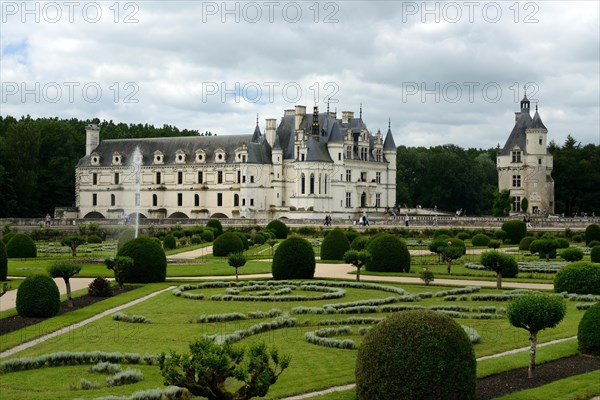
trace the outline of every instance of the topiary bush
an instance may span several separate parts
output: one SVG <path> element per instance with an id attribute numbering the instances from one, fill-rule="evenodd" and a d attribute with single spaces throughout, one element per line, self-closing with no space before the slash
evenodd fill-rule
<path id="1" fill-rule="evenodd" d="M 487 235 L 480 233 L 481 234 L 476 234 L 471 240 L 473 246 L 481 246 L 485 247 L 489 245 L 490 239 Z"/>
<path id="2" fill-rule="evenodd" d="M 592 224 L 588 226 L 587 225 L 585 232 L 585 239 L 586 245 L 588 245 L 593 241 L 600 241 L 600 226 L 596 224 Z"/>
<path id="3" fill-rule="evenodd" d="M 6 247 L 4 243 L 0 240 L 0 281 L 6 281 L 7 277 L 7 271 L 8 259 L 6 251 Z"/>
<path id="4" fill-rule="evenodd" d="M 532 243 L 535 239 L 536 238 L 529 236 L 522 238 L 519 244 L 519 250 L 521 250 L 526 251 L 530 249 L 531 242 Z"/>
<path id="5" fill-rule="evenodd" d="M 505 221 L 502 225 L 501 229 L 506 232 L 506 238 L 510 239 L 510 244 L 517 244 L 526 236 L 527 230 L 526 223 L 520 220 L 512 220 L 510 221 Z"/>
<path id="6" fill-rule="evenodd" d="M 6 252 L 8 258 L 35 258 L 37 255 L 37 249 L 35 243 L 31 237 L 25 234 L 17 233 L 10 240 L 6 245 Z"/>
<path id="7" fill-rule="evenodd" d="M 273 278 L 277 280 L 294 279 L 313 279 L 316 265 L 314 251 L 311 244 L 305 239 L 298 237 L 290 237 L 279 244 L 273 257 L 272 268 L 272 272 Z"/>
<path id="8" fill-rule="evenodd" d="M 470 237 L 470 235 L 466 232 L 459 232 L 456 237 L 461 240 L 464 241 L 469 239 Z"/>
<path id="9" fill-rule="evenodd" d="M 361 237 L 360 233 L 354 230 L 351 229 L 347 231 L 346 230 L 345 234 L 351 245 L 355 239 L 359 237 Z"/>
<path id="10" fill-rule="evenodd" d="M 120 249 L 123 245 L 129 241 L 134 239 L 135 237 L 135 230 L 132 228 L 124 228 L 119 234 L 118 238 L 117 249 Z"/>
<path id="11" fill-rule="evenodd" d="M 590 242 L 587 246 L 591 248 L 595 247 L 596 246 L 600 246 L 600 241 L 596 240 L 594 240 Z"/>
<path id="12" fill-rule="evenodd" d="M 214 232 L 214 237 L 216 238 L 222 234 L 223 233 L 223 229 L 222 225 L 219 220 L 215 219 L 211 219 L 207 222 L 206 226 L 209 228 L 212 228 Z"/>
<path id="13" fill-rule="evenodd" d="M 95 297 L 110 297 L 114 294 L 110 283 L 107 279 L 100 277 L 93 279 L 88 286 L 88 295 Z"/>
<path id="14" fill-rule="evenodd" d="M 498 240 L 490 240 L 489 244 L 488 242 L 488 247 L 494 249 L 500 248 L 502 243 Z"/>
<path id="15" fill-rule="evenodd" d="M 356 362 L 356 391 L 358 400 L 381 400 L 462 399 L 475 399 L 476 363 L 472 345 L 467 335 L 460 325 L 447 316 L 433 311 L 418 310 L 401 312 L 392 315 L 374 327 L 365 337 L 358 351 Z"/>
<path id="16" fill-rule="evenodd" d="M 570 247 L 569 241 L 563 238 L 557 238 L 556 240 L 558 249 L 566 249 Z"/>
<path id="17" fill-rule="evenodd" d="M 274 232 L 275 236 L 275 238 L 280 239 L 286 239 L 288 235 L 288 228 L 286 224 L 280 220 L 272 220 L 267 224 L 266 229 L 270 230 L 270 231 Z"/>
<path id="18" fill-rule="evenodd" d="M 584 236 L 582 234 L 578 233 L 578 234 L 573 235 L 572 240 L 576 243 L 580 243 L 584 241 Z"/>
<path id="19" fill-rule="evenodd" d="M 441 237 L 452 237 L 453 235 L 452 231 L 449 229 L 438 229 L 434 231 L 433 238 L 435 239 Z"/>
<path id="20" fill-rule="evenodd" d="M 248 250 L 250 245 L 249 238 L 244 233 L 235 231 L 237 232 L 234 232 L 240 239 L 242 241 L 243 247 L 244 250 Z"/>
<path id="21" fill-rule="evenodd" d="M 226 232 L 217 237 L 214 241 L 213 246 L 213 255 L 219 257 L 225 257 L 232 253 L 238 253 L 244 251 L 244 245 L 240 237 L 234 232 Z"/>
<path id="22" fill-rule="evenodd" d="M 131 257 L 134 262 L 133 267 L 125 269 L 122 280 L 126 283 L 139 283 L 164 282 L 166 277 L 166 267 L 167 265 L 165 253 L 161 246 L 154 240 L 145 237 L 142 237 L 132 240 L 124 244 L 117 252 L 117 257 Z"/>
<path id="23" fill-rule="evenodd" d="M 366 249 L 371 255 L 371 259 L 366 265 L 366 271 L 393 272 L 409 272 L 411 261 L 410 254 L 405 243 L 395 236 L 386 233 L 375 236 L 368 244 Z"/>
<path id="24" fill-rule="evenodd" d="M 554 290 L 559 293 L 564 292 L 582 294 L 600 294 L 600 264 L 596 264 L 584 261 L 580 261 L 562 267 L 556 274 L 554 280 Z"/>
<path id="25" fill-rule="evenodd" d="M 582 260 L 584 255 L 582 251 L 578 248 L 567 248 L 560 254 L 561 258 L 562 258 L 566 261 L 573 262 Z"/>
<path id="26" fill-rule="evenodd" d="M 340 229 L 336 228 L 329 232 L 322 242 L 320 254 L 320 258 L 323 260 L 342 260 L 345 252 L 350 249 L 350 244 L 344 232 Z"/>
<path id="27" fill-rule="evenodd" d="M 256 233 L 253 240 L 254 244 L 259 245 L 261 245 L 265 243 L 267 239 L 265 238 L 266 237 L 259 232 L 257 233 Z"/>
<path id="28" fill-rule="evenodd" d="M 94 234 L 87 236 L 87 243 L 94 244 L 98 244 L 103 242 L 102 238 L 99 236 L 95 234 Z"/>
<path id="29" fill-rule="evenodd" d="M 591 250 L 590 254 L 591 260 L 592 262 L 596 263 L 600 263 L 600 246 L 594 246 Z"/>
<path id="30" fill-rule="evenodd" d="M 600 331 L 600 301 L 588 309 L 580 321 L 578 328 L 578 345 L 580 353 L 598 356 L 600 356 Z"/>
<path id="31" fill-rule="evenodd" d="M 10 232 L 3 235 L 2 240 L 3 241 L 5 245 L 18 233 L 15 232 Z"/>
<path id="32" fill-rule="evenodd" d="M 201 236 L 202 240 L 205 242 L 213 242 L 214 240 L 214 231 L 211 229 L 206 229 L 202 231 Z"/>
<path id="33" fill-rule="evenodd" d="M 18 314 L 23 317 L 50 317 L 56 315 L 60 309 L 60 295 L 59 290 L 54 280 L 47 275 L 43 274 L 29 276 L 22 282 L 17 291 L 16 304 L 16 309 Z"/>
<path id="34" fill-rule="evenodd" d="M 164 249 L 169 250 L 176 249 L 177 245 L 177 240 L 174 236 L 169 234 L 164 237 L 162 243 Z"/>
<path id="35" fill-rule="evenodd" d="M 507 237 L 507 233 L 505 231 L 501 230 L 496 230 L 494 233 L 494 237 L 499 240 L 502 241 Z"/>
<path id="36" fill-rule="evenodd" d="M 361 236 L 356 238 L 352 241 L 350 245 L 350 249 L 359 251 L 365 249 L 369 241 L 369 238 L 365 236 Z"/>

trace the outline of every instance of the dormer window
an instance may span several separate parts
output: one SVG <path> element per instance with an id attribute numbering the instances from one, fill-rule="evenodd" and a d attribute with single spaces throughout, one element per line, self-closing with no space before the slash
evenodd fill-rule
<path id="1" fill-rule="evenodd" d="M 115 152 L 113 153 L 112 164 L 115 165 L 121 165 L 122 163 L 122 156 L 119 152 Z"/>
<path id="2" fill-rule="evenodd" d="M 100 154 L 96 152 L 92 152 L 91 155 L 91 165 L 96 166 L 98 166 L 100 163 Z"/>
<path id="3" fill-rule="evenodd" d="M 175 156 L 175 163 L 178 164 L 184 164 L 186 161 L 186 154 L 183 150 L 179 149 L 181 150 L 177 150 Z"/>
<path id="4" fill-rule="evenodd" d="M 513 163 L 521 163 L 521 151 L 517 150 L 515 150 L 511 152 L 512 160 Z"/>
<path id="5" fill-rule="evenodd" d="M 219 163 L 224 163 L 226 160 L 226 155 L 225 151 L 221 149 L 217 149 L 215 152 L 214 158 L 214 162 Z"/>
<path id="6" fill-rule="evenodd" d="M 163 164 L 164 162 L 164 156 L 162 152 L 160 151 L 156 151 L 152 154 L 154 155 L 153 162 L 155 164 Z"/>
<path id="7" fill-rule="evenodd" d="M 204 151 L 200 149 L 199 149 L 194 153 L 196 154 L 195 158 L 195 162 L 200 163 L 204 163 L 206 160 L 206 155 Z"/>
<path id="8" fill-rule="evenodd" d="M 247 148 L 245 145 L 240 148 L 236 149 L 235 154 L 235 161 L 243 163 L 246 162 L 247 156 Z"/>

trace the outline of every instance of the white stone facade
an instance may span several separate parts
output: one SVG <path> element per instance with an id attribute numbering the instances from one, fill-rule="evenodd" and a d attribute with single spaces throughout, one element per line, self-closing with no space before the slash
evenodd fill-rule
<path id="1" fill-rule="evenodd" d="M 141 217 L 154 218 L 323 218 L 328 213 L 334 218 L 353 219 L 362 214 L 382 213 L 395 205 L 396 185 L 396 148 L 390 128 L 385 137 L 379 132 L 371 134 L 361 119 L 346 111 L 340 120 L 332 113 L 318 113 L 316 106 L 312 115 L 306 113 L 306 106 L 298 106 L 286 111 L 278 126 L 275 119 L 267 119 L 265 136 L 261 134 L 257 125 L 253 135 L 224 135 L 220 136 L 105 140 L 101 141 L 99 128 L 92 125 L 86 128 L 86 154 L 76 167 L 76 203 L 80 218 L 125 218 L 139 212 Z M 136 148 L 142 153 L 138 179 L 138 167 L 133 161 Z"/>

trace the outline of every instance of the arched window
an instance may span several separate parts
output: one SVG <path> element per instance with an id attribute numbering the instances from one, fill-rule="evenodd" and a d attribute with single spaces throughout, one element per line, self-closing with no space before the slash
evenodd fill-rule
<path id="1" fill-rule="evenodd" d="M 328 194 L 327 193 L 328 178 L 327 174 L 324 177 L 324 194 Z"/>
<path id="2" fill-rule="evenodd" d="M 116 201 L 115 200 L 115 195 L 113 194 L 111 194 L 111 206 L 115 206 Z"/>
<path id="3" fill-rule="evenodd" d="M 194 203 L 195 207 L 198 207 L 200 204 L 200 198 L 198 194 L 195 194 L 194 197 Z"/>
<path id="4" fill-rule="evenodd" d="M 158 199 L 156 194 L 153 194 L 152 197 L 152 202 L 153 206 L 157 206 L 158 204 Z"/>
<path id="5" fill-rule="evenodd" d="M 303 172 L 301 175 L 301 194 L 305 194 L 305 175 Z"/>
<path id="6" fill-rule="evenodd" d="M 238 194 L 234 194 L 234 207 L 238 207 L 239 205 L 239 196 Z"/>
<path id="7" fill-rule="evenodd" d="M 313 173 L 311 173 L 310 178 L 310 194 L 314 194 L 315 192 L 315 177 Z"/>

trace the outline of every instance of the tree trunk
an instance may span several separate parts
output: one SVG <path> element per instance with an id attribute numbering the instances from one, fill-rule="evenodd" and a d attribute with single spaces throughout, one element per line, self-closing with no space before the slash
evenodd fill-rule
<path id="1" fill-rule="evenodd" d="M 451 274 L 451 265 L 452 259 L 449 258 L 448 260 L 447 269 L 447 273 L 450 274 Z"/>
<path id="2" fill-rule="evenodd" d="M 356 279 L 358 281 L 360 281 L 360 267 L 357 266 L 357 270 Z"/>
<path id="3" fill-rule="evenodd" d="M 69 279 L 65 279 L 66 290 L 67 294 L 67 303 L 68 307 L 73 307 L 73 301 L 71 295 L 71 288 Z"/>
<path id="4" fill-rule="evenodd" d="M 528 373 L 528 378 L 533 378 L 534 376 L 535 362 L 536 351 L 537 337 L 537 332 L 530 332 L 531 335 L 530 338 L 531 343 L 530 348 L 530 355 Z"/>
<path id="5" fill-rule="evenodd" d="M 502 276 L 501 272 L 497 272 L 496 282 L 497 288 L 497 289 L 501 289 L 502 287 Z"/>
<path id="6" fill-rule="evenodd" d="M 71 247 L 72 255 L 72 257 L 76 257 L 76 247 Z"/>
<path id="7" fill-rule="evenodd" d="M 238 280 L 238 269 L 236 266 L 235 270 L 236 280 Z"/>

